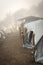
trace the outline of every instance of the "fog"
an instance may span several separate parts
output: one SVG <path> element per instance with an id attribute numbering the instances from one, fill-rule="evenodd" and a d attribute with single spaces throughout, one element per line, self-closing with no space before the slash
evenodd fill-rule
<path id="1" fill-rule="evenodd" d="M 40 17 L 39 13 L 40 15 L 43 11 L 42 12 L 43 6 L 43 0 L 0 0 L 0 20 L 3 20 L 6 16 L 6 15 L 10 13 L 11 15 L 19 10 L 23 8 L 24 9 L 29 10 L 31 10 L 27 12 L 29 13 L 33 12 L 31 13 L 34 15 L 39 15 Z M 33 13 L 34 11 L 35 13 L 36 14 Z M 34 8 L 35 8 L 35 9 L 34 10 Z M 38 13 L 38 11 L 39 11 L 39 12 Z M 30 12 L 30 11 L 31 11 L 31 12 Z"/>
<path id="2" fill-rule="evenodd" d="M 15 0 L 3 0 L 5 1 L 1 0 L 0 1 L 0 30 L 4 30 L 7 34 L 9 31 L 9 33 L 13 31 L 14 33 L 15 26 L 17 29 L 17 20 L 24 17 L 30 16 L 34 16 L 43 18 L 43 0 L 17 0 L 19 1 Z M 36 32 L 41 32 L 41 33 L 39 33 L 39 35 L 38 39 L 37 39 L 37 37 L 38 33 L 37 33 L 36 37 L 37 41 L 38 40 L 39 40 L 39 38 L 41 35 L 42 31 L 43 32 L 42 28 L 43 28 L 42 26 L 43 26 L 43 24 L 42 24 L 43 22 L 42 23 L 39 21 L 36 23 L 30 23 L 30 28 L 31 26 L 33 30 L 34 29 L 35 34 Z M 35 28 L 37 25 L 37 29 Z M 35 24 L 35 26 L 33 25 Z M 38 30 L 39 27 L 39 31 Z M 35 40 L 35 42 L 36 42 L 36 41 Z"/>
<path id="3" fill-rule="evenodd" d="M 43 17 L 43 0 L 39 3 L 39 4 L 36 9 L 36 13 L 41 17 Z"/>

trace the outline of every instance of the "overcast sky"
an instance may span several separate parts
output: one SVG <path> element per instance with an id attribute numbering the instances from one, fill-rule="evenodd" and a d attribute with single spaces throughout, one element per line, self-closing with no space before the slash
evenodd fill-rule
<path id="1" fill-rule="evenodd" d="M 11 12 L 12 13 L 13 13 L 22 8 L 25 8 L 26 10 L 26 8 L 29 9 L 30 9 L 32 5 L 38 6 L 37 5 L 43 0 L 0 0 L 0 20 L 3 20 L 7 13 Z"/>

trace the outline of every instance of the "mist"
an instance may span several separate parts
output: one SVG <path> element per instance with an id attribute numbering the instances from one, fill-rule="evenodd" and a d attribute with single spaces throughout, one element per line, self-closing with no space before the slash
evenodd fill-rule
<path id="1" fill-rule="evenodd" d="M 43 18 L 43 0 L 42 0 L 36 8 L 36 12 L 39 16 Z"/>
<path id="2" fill-rule="evenodd" d="M 39 9 L 37 8 L 41 7 L 40 8 L 42 7 L 38 5 L 40 5 L 43 4 L 43 3 L 40 2 L 43 0 L 17 0 L 19 1 L 15 0 L 3 0 L 5 1 L 1 0 L 0 1 L 0 20 L 3 20 L 6 16 L 6 14 L 10 14 L 8 13 L 12 14 L 23 8 L 24 9 L 29 10 L 27 11 L 32 10 L 31 7 L 32 8 L 34 9 L 35 6 L 36 8 L 35 7 L 34 13 L 37 9 L 38 12 Z M 33 16 L 34 15 L 33 10 L 32 12 Z M 29 12 L 30 13 L 31 15 L 31 12 Z M 36 14 L 37 14 L 37 13 L 36 12 Z M 40 3 L 41 3 L 41 4 L 40 4 Z M 43 6 L 43 5 L 42 5 L 42 6 Z"/>

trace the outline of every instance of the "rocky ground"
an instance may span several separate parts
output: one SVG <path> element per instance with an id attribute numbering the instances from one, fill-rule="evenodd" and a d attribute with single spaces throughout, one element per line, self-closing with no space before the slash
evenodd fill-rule
<path id="1" fill-rule="evenodd" d="M 12 33 L 8 36 L 4 42 L 0 44 L 0 65 L 42 65 L 40 64 L 35 62 L 33 58 L 32 59 L 31 51 L 28 49 L 22 47 L 23 43 L 21 38 L 20 37 L 19 32 L 14 33 L 12 35 Z"/>

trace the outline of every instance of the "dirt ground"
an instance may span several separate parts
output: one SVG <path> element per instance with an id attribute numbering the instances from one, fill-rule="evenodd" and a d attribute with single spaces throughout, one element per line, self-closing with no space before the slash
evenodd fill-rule
<path id="1" fill-rule="evenodd" d="M 16 33 L 11 33 L 3 43 L 1 43 L 0 48 L 0 65 L 42 65 L 40 64 L 35 62 L 33 58 L 32 57 L 31 53 L 29 52 L 32 52 L 28 49 L 22 47 L 23 45 L 22 41 L 20 37 L 19 32 L 14 32 Z"/>

